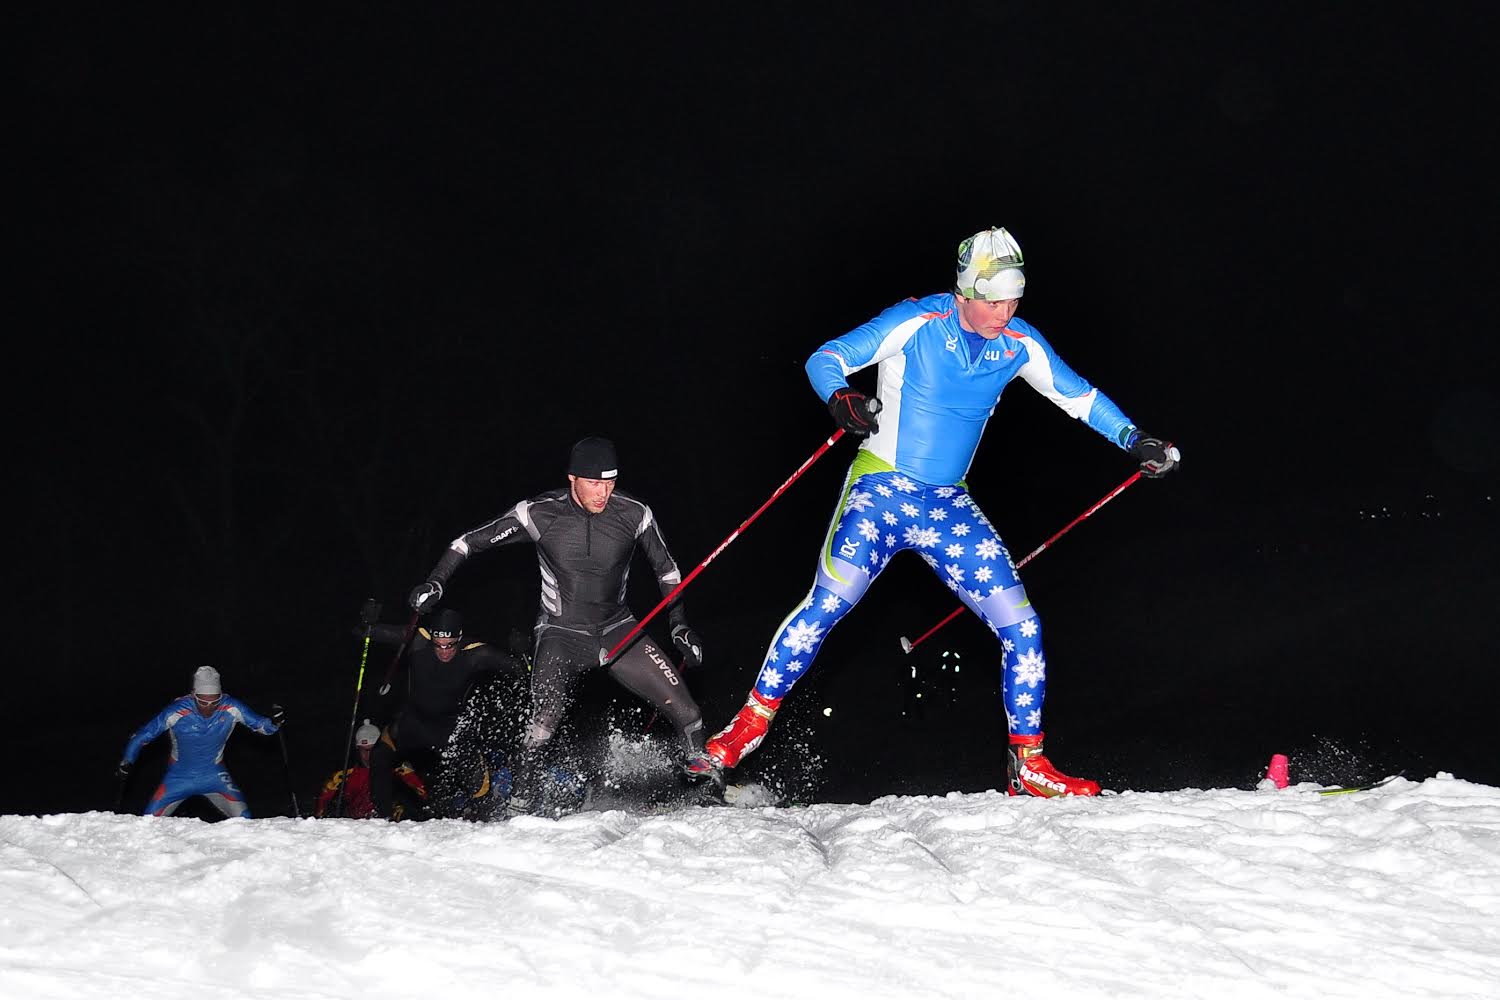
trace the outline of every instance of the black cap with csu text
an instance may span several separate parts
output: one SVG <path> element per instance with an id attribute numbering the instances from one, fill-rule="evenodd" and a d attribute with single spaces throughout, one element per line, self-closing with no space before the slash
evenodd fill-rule
<path id="1" fill-rule="evenodd" d="M 568 467 L 568 474 L 579 478 L 599 480 L 614 480 L 618 474 L 618 464 L 614 445 L 611 440 L 600 437 L 589 437 L 579 441 L 573 446 Z"/>
<path id="2" fill-rule="evenodd" d="M 462 617 L 457 611 L 447 607 L 434 615 L 427 627 L 428 634 L 432 639 L 445 638 L 456 638 L 462 635 L 463 631 Z"/>

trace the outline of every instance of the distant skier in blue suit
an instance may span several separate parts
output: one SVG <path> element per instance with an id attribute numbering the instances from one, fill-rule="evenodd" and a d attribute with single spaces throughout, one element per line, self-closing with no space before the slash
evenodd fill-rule
<path id="1" fill-rule="evenodd" d="M 241 791 L 223 764 L 223 750 L 236 725 L 242 725 L 262 735 L 273 735 L 284 722 L 284 714 L 278 707 L 269 718 L 258 714 L 236 698 L 223 693 L 218 671 L 210 666 L 200 666 L 194 674 L 192 694 L 175 699 L 130 737 L 117 771 L 121 780 L 127 778 L 143 747 L 166 732 L 172 743 L 167 771 L 142 815 L 171 816 L 183 801 L 197 794 L 206 797 L 225 817 L 251 817 Z"/>

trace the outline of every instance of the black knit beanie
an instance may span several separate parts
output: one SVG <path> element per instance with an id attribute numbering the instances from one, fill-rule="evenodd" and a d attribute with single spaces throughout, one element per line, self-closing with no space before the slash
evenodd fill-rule
<path id="1" fill-rule="evenodd" d="M 579 478 L 599 480 L 614 480 L 618 474 L 618 464 L 615 449 L 612 441 L 601 437 L 590 437 L 581 440 L 573 446 L 568 467 L 568 474 Z"/>

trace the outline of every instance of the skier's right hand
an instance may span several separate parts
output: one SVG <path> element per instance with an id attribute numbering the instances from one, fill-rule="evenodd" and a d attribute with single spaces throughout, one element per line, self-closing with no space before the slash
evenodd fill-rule
<path id="1" fill-rule="evenodd" d="M 124 780 L 129 777 L 133 764 L 127 760 L 122 760 L 117 764 L 116 775 L 119 779 Z"/>
<path id="2" fill-rule="evenodd" d="M 836 424 L 846 432 L 861 436 L 876 432 L 879 428 L 876 416 L 881 407 L 878 399 L 874 399 L 852 389 L 846 387 L 834 391 L 827 404 Z"/>
<path id="3" fill-rule="evenodd" d="M 442 584 L 434 580 L 428 580 L 414 588 L 409 595 L 409 606 L 418 613 L 425 613 L 438 603 L 443 594 Z"/>

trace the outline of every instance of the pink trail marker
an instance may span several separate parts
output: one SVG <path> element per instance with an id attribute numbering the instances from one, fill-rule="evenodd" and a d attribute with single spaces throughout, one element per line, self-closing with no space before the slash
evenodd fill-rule
<path id="1" fill-rule="evenodd" d="M 1288 767 L 1288 758 L 1283 754 L 1278 753 L 1271 756 L 1266 772 L 1266 777 L 1270 779 L 1279 790 L 1287 787 L 1289 782 Z"/>

